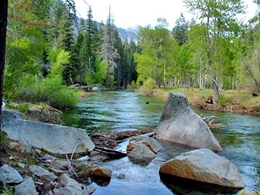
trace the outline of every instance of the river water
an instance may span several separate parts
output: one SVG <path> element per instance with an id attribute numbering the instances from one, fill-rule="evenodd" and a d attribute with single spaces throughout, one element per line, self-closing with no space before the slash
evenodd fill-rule
<path id="1" fill-rule="evenodd" d="M 145 97 L 137 93 L 123 91 L 109 91 L 92 93 L 86 97 L 79 103 L 75 109 L 63 113 L 62 118 L 66 125 L 83 128 L 90 132 L 120 131 L 142 129 L 153 129 L 158 125 L 165 101 L 153 98 Z M 192 188 L 188 185 L 176 186 L 172 185 L 170 181 L 166 181 L 161 179 L 158 172 L 161 164 L 177 155 L 190 150 L 190 149 L 164 142 L 160 143 L 165 147 L 148 166 L 143 166 L 132 163 L 127 157 L 103 163 L 100 162 L 100 166 L 109 167 L 112 171 L 112 178 L 109 183 L 101 186 L 94 182 L 92 184 L 96 189 L 93 195 L 102 195 L 106 194 L 110 195 L 146 195 L 197 194 L 208 194 L 197 189 Z M 218 154 L 226 157 L 237 166 L 247 186 L 245 191 L 260 190 L 260 117 L 247 116 L 230 113 L 226 113 L 212 112 L 195 109 L 196 113 L 203 116 L 217 116 L 220 123 L 224 123 L 226 127 L 211 130 L 219 141 L 224 151 Z M 118 175 L 122 173 L 126 175 L 126 179 L 118 179 Z M 121 143 L 120 149 L 125 149 L 127 142 Z M 228 193 L 232 195 L 237 193 Z"/>

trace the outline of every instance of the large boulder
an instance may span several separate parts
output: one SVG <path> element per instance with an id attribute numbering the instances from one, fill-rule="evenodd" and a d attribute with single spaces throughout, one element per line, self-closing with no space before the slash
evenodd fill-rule
<path id="1" fill-rule="evenodd" d="M 198 150 L 191 151 L 178 156 L 168 161 L 161 165 L 159 172 L 164 174 L 169 175 L 176 177 L 212 184 L 225 187 L 236 188 L 243 188 L 246 186 L 244 182 L 235 165 L 230 162 L 227 158 L 220 156 L 208 149 L 196 149 Z"/>
<path id="2" fill-rule="evenodd" d="M 48 152 L 54 154 L 69 154 L 73 153 L 84 154 L 94 149 L 95 146 L 84 129 L 82 129 L 65 126 L 50 124 L 45 123 L 26 120 L 21 119 L 19 115 L 12 111 L 4 110 L 3 109 L 2 114 L 3 131 L 5 131 L 10 139 L 18 140 L 20 142 L 25 146 L 43 149 Z"/>
<path id="3" fill-rule="evenodd" d="M 214 151 L 221 151 L 223 150 L 218 141 L 212 133 L 210 129 L 207 125 L 201 118 L 201 117 L 196 114 L 191 107 L 187 99 L 183 94 L 179 93 L 170 93 L 165 106 L 163 112 L 161 116 L 160 122 L 156 130 L 156 138 L 159 139 L 177 143 L 190 146 L 196 148 L 208 148 Z"/>

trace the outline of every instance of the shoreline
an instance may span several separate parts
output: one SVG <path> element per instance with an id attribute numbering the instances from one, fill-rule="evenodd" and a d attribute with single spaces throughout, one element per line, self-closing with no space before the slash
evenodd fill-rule
<path id="1" fill-rule="evenodd" d="M 222 112 L 229 112 L 238 114 L 255 116 L 260 117 L 260 96 L 252 96 L 250 91 L 246 91 L 230 90 L 224 91 L 220 94 L 225 101 L 220 104 L 214 103 L 214 104 L 207 102 L 209 97 L 213 95 L 213 90 L 209 89 L 202 90 L 193 88 L 186 88 L 188 89 L 180 88 L 173 88 L 171 89 L 158 89 L 154 90 L 153 95 L 154 98 L 158 98 L 162 99 L 166 101 L 168 97 L 171 92 L 179 92 L 184 94 L 187 98 L 191 106 L 198 109 L 213 111 Z"/>

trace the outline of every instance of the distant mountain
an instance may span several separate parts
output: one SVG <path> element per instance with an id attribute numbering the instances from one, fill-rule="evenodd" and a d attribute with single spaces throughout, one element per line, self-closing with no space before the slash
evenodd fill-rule
<path id="1" fill-rule="evenodd" d="M 117 28 L 119 35 L 120 39 L 121 37 L 122 42 L 126 42 L 124 41 L 127 40 L 130 42 L 132 39 L 136 44 L 137 42 L 137 37 L 139 32 L 139 28 L 138 27 L 134 28 L 129 28 L 125 29 L 117 27 Z M 80 18 L 77 18 L 77 20 L 73 20 L 73 26 L 76 36 L 78 33 L 80 21 Z M 101 25 L 100 23 L 95 21 L 97 25 L 98 30 L 99 29 Z"/>
<path id="2" fill-rule="evenodd" d="M 137 38 L 139 30 L 138 28 L 129 28 L 125 29 L 121 28 L 116 28 L 118 29 L 119 37 L 121 38 L 122 42 L 125 42 L 126 39 L 129 43 L 132 40 L 137 43 Z"/>

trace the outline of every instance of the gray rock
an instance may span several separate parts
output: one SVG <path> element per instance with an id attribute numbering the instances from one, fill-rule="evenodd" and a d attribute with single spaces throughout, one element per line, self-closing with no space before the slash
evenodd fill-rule
<path id="1" fill-rule="evenodd" d="M 196 148 L 208 148 L 214 151 L 223 151 L 223 150 L 218 141 L 212 133 L 210 129 L 204 121 L 194 112 L 189 103 L 187 99 L 183 94 L 179 93 L 170 93 L 165 106 L 158 126 L 156 132 L 156 138 L 159 139 L 177 143 L 190 146 Z"/>
<path id="2" fill-rule="evenodd" d="M 149 149 L 145 144 L 137 144 L 133 143 L 132 145 L 133 149 L 132 150 L 128 152 L 127 157 L 128 155 L 129 159 L 135 163 L 143 165 L 148 165 L 156 156 L 156 154 Z"/>
<path id="3" fill-rule="evenodd" d="M 126 177 L 126 175 L 122 173 L 120 173 L 117 177 L 120 179 L 125 179 Z"/>
<path id="4" fill-rule="evenodd" d="M 29 144 L 35 148 L 44 149 L 50 153 L 55 154 L 71 154 L 74 150 L 78 144 L 77 150 L 76 148 L 75 153 L 81 153 L 85 154 L 88 150 L 89 151 L 93 150 L 95 146 L 89 137 L 84 129 L 81 129 L 70 127 L 45 123 L 26 120 L 21 119 L 12 117 L 11 119 L 7 116 L 13 116 L 13 112 L 11 110 L 12 114 L 7 114 L 9 111 L 6 110 L 5 117 L 2 118 L 2 122 L 4 126 L 3 129 L 8 135 L 9 138 L 20 141 L 25 145 Z"/>
<path id="5" fill-rule="evenodd" d="M 57 176 L 45 169 L 40 166 L 36 165 L 30 165 L 29 168 L 32 173 L 37 176 L 48 181 L 53 181 L 57 179 Z"/>
<path id="6" fill-rule="evenodd" d="M 75 195 L 74 192 L 67 188 L 63 187 L 58 187 L 60 188 L 55 188 L 54 191 L 54 195 Z"/>
<path id="7" fill-rule="evenodd" d="M 157 153 L 163 148 L 159 142 L 153 138 L 152 138 L 148 136 L 141 135 L 132 138 L 127 146 L 128 156 L 130 159 L 132 161 L 138 164 L 146 165 L 150 163 L 156 156 L 156 152 Z"/>
<path id="8" fill-rule="evenodd" d="M 64 187 L 68 189 L 72 192 L 73 192 L 73 195 L 82 195 L 82 191 L 81 186 L 77 181 L 71 178 L 66 174 L 63 174 L 60 179 L 60 184 Z"/>
<path id="9" fill-rule="evenodd" d="M 156 140 L 153 138 L 146 136 L 141 135 L 139 136 L 132 137 L 129 143 L 129 144 L 133 143 L 138 144 L 143 144 L 147 146 L 150 150 L 156 154 L 157 153 L 163 148 L 161 144 Z"/>
<path id="10" fill-rule="evenodd" d="M 16 195 L 38 195 L 38 191 L 37 193 L 34 182 L 32 178 L 25 178 L 23 182 L 16 186 L 15 185 L 15 189 Z"/>
<path id="11" fill-rule="evenodd" d="M 91 185 L 88 185 L 84 191 L 83 191 L 82 195 L 89 195 L 93 193 L 96 189 Z"/>
<path id="12" fill-rule="evenodd" d="M 4 183 L 11 184 L 18 184 L 22 182 L 23 181 L 23 177 L 19 174 L 19 172 L 10 166 L 6 164 L 1 167 L 0 168 L 0 180 L 2 180 L 6 182 Z"/>
<path id="13" fill-rule="evenodd" d="M 192 151 L 178 156 L 173 159 L 168 161 L 161 165 L 159 172 L 169 175 L 192 180 L 206 183 L 210 184 L 214 184 L 225 187 L 236 188 L 243 188 L 246 186 L 244 182 L 235 165 L 233 164 L 227 159 L 216 154 L 208 149 L 200 149 Z"/>
<path id="14" fill-rule="evenodd" d="M 18 113 L 14 111 L 10 110 L 2 110 L 1 117 L 2 117 L 2 121 L 8 121 L 12 120 L 10 121 L 17 119 L 22 119 L 22 118 L 21 114 Z"/>

